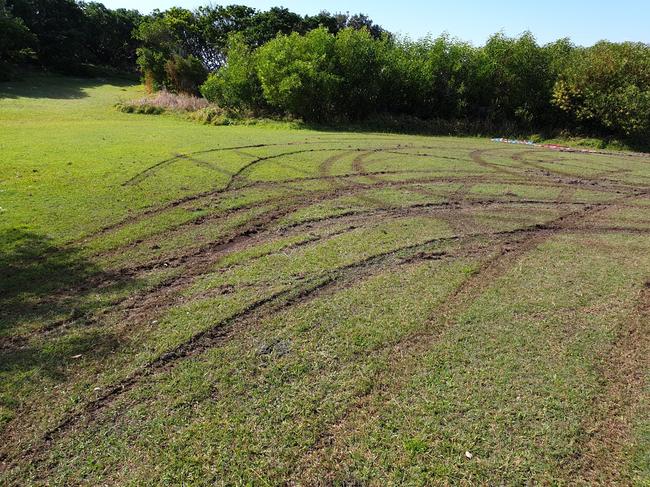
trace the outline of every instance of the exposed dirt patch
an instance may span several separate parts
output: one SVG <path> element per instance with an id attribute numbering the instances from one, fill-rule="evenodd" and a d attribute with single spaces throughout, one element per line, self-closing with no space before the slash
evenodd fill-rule
<path id="1" fill-rule="evenodd" d="M 37 442 L 10 462 L 42 462 L 56 440 L 101 418 L 106 409 L 147 378 L 170 370 L 182 361 L 219 346 L 243 330 L 256 326 L 266 316 L 337 290 L 384 270 L 427 260 L 453 260 L 466 255 L 483 260 L 483 265 L 435 309 L 420 331 L 375 352 L 391 356 L 390 372 L 379 373 L 370 389 L 342 411 L 336 421 L 326 426 L 295 470 L 295 482 L 333 481 L 330 461 L 344 458 L 338 439 L 348 433 L 356 414 L 371 414 L 372 399 L 401 387 L 399 381 L 392 384 L 388 377 L 407 373 L 406 364 L 432 346 L 448 325 L 498 278 L 506 274 L 519 259 L 548 239 L 563 232 L 648 234 L 649 229 L 596 225 L 597 217 L 607 210 L 625 207 L 630 199 L 648 194 L 647 187 L 607 180 L 611 171 L 580 179 L 561 169 L 549 171 L 542 163 L 524 158 L 525 152 L 511 156 L 517 165 L 491 163 L 483 156 L 494 149 L 472 151 L 466 159 L 423 152 L 436 148 L 424 146 L 360 147 L 312 147 L 325 141 L 282 144 L 260 144 L 203 150 L 174 156 L 156 163 L 125 182 L 125 186 L 135 185 L 176 161 L 192 163 L 227 176 L 229 181 L 222 187 L 178 198 L 134 214 L 85 237 L 89 241 L 181 206 L 212 203 L 247 188 L 276 188 L 296 183 L 327 182 L 324 189 L 303 192 L 297 186 L 291 195 L 271 196 L 264 203 L 269 209 L 219 236 L 191 248 L 179 248 L 163 255 L 145 259 L 93 278 L 64 293 L 116 284 L 164 267 L 177 270 L 173 277 L 127 298 L 113 302 L 110 310 L 51 323 L 33 334 L 64 333 L 73 325 L 102 326 L 107 312 L 119 316 L 122 323 L 138 323 L 151 320 L 182 301 L 182 292 L 207 273 L 218 271 L 219 262 L 224 256 L 284 237 L 314 233 L 281 251 L 308 246 L 390 217 L 427 215 L 446 221 L 455 235 L 398 248 L 325 273 L 309 275 L 283 290 L 266 293 L 239 312 L 198 333 L 158 357 L 71 412 Z M 648 365 L 648 285 L 640 292 L 639 307 L 605 360 L 602 374 L 609 387 L 597 406 L 599 412 L 584 447 L 584 454 L 571 465 L 577 476 L 590 483 L 614 479 L 629 435 L 629 420 L 643 383 L 643 371 Z M 402 157 L 432 157 L 479 164 L 490 173 L 477 175 L 444 175 L 433 170 L 399 169 L 369 172 L 367 159 L 373 154 L 393 154 Z M 477 224 L 472 213 L 478 209 L 512 209 L 560 210 L 563 214 L 545 224 L 529 225 L 514 230 L 498 231 Z M 316 175 L 273 181 L 250 181 L 247 176 L 255 166 L 291 155 L 324 153 Z M 436 199 L 441 195 L 421 185 L 437 183 L 461 183 L 460 188 L 445 195 L 446 201 L 392 207 L 368 194 L 368 190 L 398 188 Z M 234 209 L 205 215 L 97 255 L 106 256 L 123 251 L 130 246 L 148 245 L 152 250 L 166 233 L 181 233 L 195 225 L 206 227 L 228 217 L 255 209 L 255 203 Z M 504 194 L 499 197 L 467 197 L 474 185 L 491 183 L 560 189 L 556 202 Z M 353 196 L 365 205 L 342 213 L 322 215 L 282 225 L 282 219 L 297 211 L 344 196 Z M 240 152 L 251 160 L 232 173 L 200 158 L 202 154 L 223 151 Z M 578 187 L 611 195 L 614 201 L 607 203 L 581 204 L 573 203 Z M 241 291 L 242 286 L 224 285 L 191 298 L 202 299 Z M 331 175 L 334 164 L 355 153 L 349 174 Z M 2 341 L 2 348 L 23 347 L 33 335 L 12 337 Z M 268 147 L 296 147 L 263 157 L 242 151 Z M 454 242 L 459 248 L 454 252 L 432 250 L 433 243 Z M 22 420 L 19 416 L 7 431 L 17 431 Z M 266 346 L 264 354 L 276 353 L 276 344 Z M 271 249 L 245 262 L 280 251 Z M 284 354 L 291 346 L 277 348 Z M 403 180 L 391 179 L 400 176 L 409 177 Z"/>
<path id="2" fill-rule="evenodd" d="M 296 466 L 295 473 L 292 483 L 300 485 L 324 478 L 327 484 L 336 481 L 336 473 L 334 465 L 344 460 L 346 453 L 337 439 L 348 434 L 355 414 L 364 414 L 370 417 L 374 415 L 371 397 L 399 388 L 405 381 L 396 380 L 396 375 L 409 373 L 404 366 L 411 359 L 427 351 L 454 319 L 476 300 L 496 279 L 507 273 L 524 254 L 536 248 L 543 242 L 589 215 L 603 210 L 598 208 L 587 208 L 565 214 L 549 224 L 537 226 L 537 231 L 512 233 L 506 241 L 501 243 L 500 249 L 496 254 L 484 261 L 480 269 L 468 278 L 435 309 L 429 319 L 430 326 L 412 335 L 393 346 L 387 355 L 393 358 L 390 371 L 386 371 L 372 379 L 373 386 L 355 400 L 339 417 L 337 421 L 321 432 L 313 446 L 307 451 L 300 464 Z"/>

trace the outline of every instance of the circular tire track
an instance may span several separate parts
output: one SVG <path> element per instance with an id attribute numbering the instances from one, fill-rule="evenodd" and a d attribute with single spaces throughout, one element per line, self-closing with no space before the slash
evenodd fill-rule
<path id="1" fill-rule="evenodd" d="M 427 157 L 423 155 L 399 152 L 389 148 L 353 151 L 349 148 L 310 148 L 255 158 L 234 173 L 224 188 L 188 196 L 151 209 L 105 228 L 86 238 L 103 235 L 113 230 L 163 212 L 171 208 L 206 197 L 213 197 L 244 188 L 285 183 L 246 182 L 244 176 L 255 165 L 293 154 L 334 151 L 339 153 L 324 159 L 319 168 L 319 176 L 311 178 L 295 178 L 295 182 L 326 180 L 333 183 L 333 188 L 320 194 L 303 195 L 289 201 L 277 201 L 284 204 L 242 227 L 223 240 L 177 257 L 176 264 L 184 270 L 183 274 L 153 290 L 147 290 L 153 302 L 189 285 L 193 278 L 207 272 L 219 257 L 240 248 L 266 241 L 272 228 L 280 218 L 317 202 L 375 187 L 407 187 L 428 182 L 440 182 L 443 177 L 391 182 L 381 178 L 381 174 L 410 174 L 418 171 L 367 172 L 363 160 L 375 153 L 392 153 L 407 157 Z M 96 399 L 87 403 L 64 419 L 44 436 L 43 441 L 20 457 L 40 462 L 52 442 L 80 424 L 95 420 L 113 400 L 137 386 L 144 377 L 169 370 L 176 363 L 219 345 L 232 336 L 253 317 L 271 313 L 283 308 L 296 305 L 342 283 L 373 270 L 377 271 L 395 259 L 415 260 L 425 257 L 426 246 L 445 239 L 434 239 L 423 243 L 380 254 L 322 275 L 317 275 L 299 285 L 262 298 L 236 314 L 195 335 L 127 377 Z M 468 284 L 461 286 L 443 307 L 452 312 L 457 301 L 482 292 L 487 282 L 509 269 L 507 263 L 559 232 L 572 230 L 587 215 L 592 216 L 605 209 L 620 207 L 627 198 L 647 194 L 647 188 L 603 182 L 598 184 L 598 190 L 619 197 L 617 202 L 582 206 L 579 210 L 566 213 L 550 223 L 507 232 L 475 233 L 474 236 L 514 239 L 515 247 L 509 247 L 504 256 L 488 263 Z M 451 211 L 474 205 L 534 204 L 551 205 L 550 201 L 480 201 L 469 203 L 463 199 L 473 184 L 489 182 L 499 175 L 511 176 L 521 185 L 562 187 L 558 203 L 569 203 L 577 186 L 593 186 L 594 181 L 587 178 L 576 178 L 577 183 L 567 181 L 566 175 L 535 172 L 540 180 L 518 181 L 531 175 L 488 162 L 482 157 L 486 149 L 470 153 L 473 162 L 500 174 L 475 177 L 446 178 L 464 184 L 452 197 L 451 202 L 436 208 L 413 207 L 409 209 L 374 208 L 367 211 L 366 218 L 402 211 L 404 215 L 414 211 Z M 202 153 L 276 146 L 306 144 L 302 142 L 290 144 L 263 144 L 206 150 L 178 156 L 157 163 L 125 183 L 132 186 L 173 161 L 184 159 L 194 162 L 194 156 Z M 352 152 L 361 152 L 352 162 L 353 174 L 332 177 L 331 166 Z M 416 353 L 420 343 L 436 338 L 426 334 L 422 336 L 411 337 L 399 345 L 401 352 Z M 373 184 L 363 185 L 356 183 L 338 186 L 340 182 L 359 176 L 369 177 Z M 306 224 L 363 215 L 357 214 L 322 218 L 311 222 L 301 222 L 293 228 L 297 232 Z M 458 232 L 451 240 L 467 239 L 467 226 L 457 228 Z M 156 264 L 133 268 L 129 272 L 136 274 L 154 268 Z M 345 421 L 350 411 L 345 411 L 341 421 Z M 613 231 L 631 231 L 635 229 L 609 229 Z M 363 407 L 363 397 L 359 404 L 352 407 Z M 620 190 L 625 192 L 624 196 L 616 195 Z M 436 172 L 422 171 L 430 175 Z M 417 147 L 398 148 L 403 150 Z"/>

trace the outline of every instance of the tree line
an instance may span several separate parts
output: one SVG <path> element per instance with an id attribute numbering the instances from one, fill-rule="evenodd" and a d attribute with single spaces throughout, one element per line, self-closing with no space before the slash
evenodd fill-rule
<path id="1" fill-rule="evenodd" d="M 132 71 L 136 60 L 136 50 L 139 44 L 134 32 L 144 18 L 138 11 L 124 9 L 110 10 L 100 3 L 90 2 L 76 2 L 72 0 L 0 0 L 0 77 L 7 77 L 12 65 L 29 62 L 45 68 L 72 73 L 82 73 L 84 65 L 95 65 L 111 67 L 119 71 Z"/>
<path id="2" fill-rule="evenodd" d="M 414 41 L 392 35 L 364 15 L 322 13 L 304 17 L 281 7 L 262 11 L 239 5 L 201 7 L 195 10 L 176 8 L 144 15 L 134 10 L 109 10 L 99 3 L 68 0 L 0 0 L 0 70 L 27 60 L 53 70 L 77 70 L 86 65 L 104 65 L 119 70 L 139 70 L 149 90 L 164 90 L 200 94 L 230 111 L 243 113 L 289 115 L 313 122 L 349 122 L 384 115 L 428 120 L 481 121 L 503 127 L 507 122 L 523 130 L 560 129 L 643 140 L 650 136 L 650 45 L 642 43 L 614 43 L 603 41 L 591 47 L 575 46 L 567 38 L 541 46 L 529 32 L 513 38 L 498 33 L 480 47 L 445 36 Z"/>
<path id="3" fill-rule="evenodd" d="M 414 41 L 383 35 L 375 38 L 369 31 L 346 28 L 334 34 L 321 27 L 304 34 L 279 35 L 260 47 L 251 48 L 239 34 L 230 36 L 228 63 L 210 75 L 200 90 L 207 99 L 234 110 L 275 111 L 318 122 L 361 120 L 383 114 L 414 116 L 420 119 L 481 120 L 492 126 L 505 126 L 507 122 L 523 131 L 567 128 L 585 133 L 641 140 L 650 136 L 650 45 L 639 43 L 613 43 L 604 41 L 587 48 L 575 46 L 567 38 L 541 46 L 529 32 L 513 39 L 496 33 L 480 48 L 445 36 Z"/>
<path id="4" fill-rule="evenodd" d="M 280 33 L 305 33 L 320 26 L 326 26 L 333 34 L 346 27 L 360 28 L 365 27 L 377 37 L 385 31 L 364 15 L 332 14 L 325 11 L 313 16 L 301 16 L 284 8 L 276 7 L 264 12 L 242 5 L 200 7 L 193 11 L 176 7 L 162 12 L 157 10 L 148 15 L 142 15 L 137 10 L 109 9 L 100 3 L 69 0 L 0 0 L 0 65 L 6 74 L 11 66 L 21 63 L 30 63 L 61 72 L 80 72 L 86 64 L 113 68 L 120 71 L 135 71 L 137 66 L 143 75 L 148 77 L 153 89 L 179 89 L 167 73 L 166 64 L 181 58 L 187 64 L 207 73 L 219 69 L 225 62 L 228 37 L 231 32 L 240 32 L 252 47 L 260 46 Z"/>

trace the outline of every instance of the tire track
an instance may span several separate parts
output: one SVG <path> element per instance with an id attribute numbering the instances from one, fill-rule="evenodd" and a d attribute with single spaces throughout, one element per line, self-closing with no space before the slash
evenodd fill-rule
<path id="1" fill-rule="evenodd" d="M 235 191 L 311 181 L 330 181 L 333 186 L 332 190 L 299 195 L 289 198 L 282 196 L 263 202 L 278 205 L 217 240 L 190 252 L 180 251 L 170 262 L 182 272 L 126 302 L 115 303 L 124 307 L 125 320 L 136 319 L 161 305 L 174 306 L 173 294 L 188 287 L 197 278 L 212 270 L 221 257 L 272 240 L 282 217 L 313 204 L 344 195 L 358 195 L 367 189 L 388 188 L 403 188 L 433 196 L 417 184 L 437 182 L 461 182 L 461 187 L 446 203 L 394 208 L 379 207 L 302 221 L 279 229 L 296 235 L 313 225 L 325 226 L 338 222 L 354 221 L 365 227 L 371 218 L 419 214 L 436 215 L 454 225 L 457 235 L 395 250 L 374 256 L 329 272 L 312 276 L 298 285 L 260 298 L 239 312 L 201 332 L 124 378 L 97 398 L 74 411 L 47 433 L 39 443 L 18 458 L 40 462 L 52 444 L 82 425 L 95 421 L 120 397 L 137 387 L 148 377 L 168 371 L 183 361 L 220 345 L 238 333 L 242 328 L 271 313 L 297 305 L 398 263 L 414 262 L 432 257 L 427 246 L 448 241 L 462 243 L 471 238 L 493 239 L 495 256 L 489 259 L 435 310 L 443 318 L 430 317 L 428 327 L 381 351 L 397 358 L 392 365 L 399 371 L 403 361 L 425 351 L 463 309 L 490 286 L 493 280 L 506 273 L 517 260 L 542 242 L 561 232 L 637 232 L 645 236 L 650 230 L 613 227 L 591 228 L 582 222 L 585 217 L 610 208 L 622 207 L 622 203 L 577 204 L 578 209 L 547 223 L 505 232 L 472 231 L 472 226 L 458 217 L 460 212 L 490 205 L 534 205 L 551 208 L 553 203 L 545 200 L 483 200 L 468 202 L 466 196 L 473 184 L 492 182 L 504 184 L 510 181 L 533 187 L 545 186 L 561 188 L 557 203 L 564 205 L 569 204 L 579 186 L 615 196 L 617 191 L 639 195 L 644 194 L 641 187 L 598 179 L 596 186 L 593 179 L 558 173 L 562 177 L 556 178 L 545 168 L 530 166 L 541 173 L 532 178 L 530 174 L 486 161 L 482 155 L 492 149 L 470 152 L 471 161 L 495 173 L 476 176 L 435 176 L 436 170 L 400 170 L 369 172 L 363 163 L 372 154 L 396 154 L 403 157 L 428 157 L 469 163 L 468 159 L 433 154 L 400 152 L 410 150 L 437 149 L 424 146 L 373 148 L 316 148 L 312 144 L 333 142 L 303 142 L 280 144 L 257 144 L 235 147 L 222 147 L 175 155 L 151 166 L 125 182 L 123 186 L 134 186 L 175 161 L 183 160 L 220 172 L 229 177 L 225 186 L 163 203 L 88 235 L 84 239 L 95 238 L 179 206 L 206 198 L 213 202 Z M 327 151 L 337 152 L 321 162 L 316 176 L 272 182 L 247 180 L 246 175 L 259 163 L 292 155 Z M 371 395 L 381 392 L 382 380 L 379 376 L 377 387 L 342 412 L 342 416 L 325 430 L 304 461 L 316 458 L 343 432 L 351 417 L 369 406 Z M 624 411 L 625 399 L 616 400 L 618 406 L 610 409 L 608 401 L 603 417 L 616 416 L 613 423 L 606 421 L 599 423 L 583 458 L 576 461 L 595 464 L 593 459 L 603 444 L 610 445 L 607 432 L 617 428 L 615 421 Z M 638 387 L 635 371 L 620 364 L 633 354 L 638 364 L 639 326 L 635 325 L 638 330 L 620 338 L 609 357 L 613 368 L 629 371 L 634 387 Z M 251 159 L 233 173 L 200 159 L 201 153 L 233 151 Z M 353 174 L 331 175 L 333 164 L 353 153 L 359 153 L 352 162 Z M 180 232 L 189 225 L 206 225 L 232 213 L 228 211 L 212 215 L 205 215 L 172 228 Z M 282 149 L 282 153 L 259 157 L 242 151 L 254 148 L 293 147 L 297 150 Z M 160 262 L 150 262 L 125 269 L 125 275 L 137 275 L 156 269 Z M 295 247 L 311 245 L 351 230 L 347 227 L 324 237 L 309 238 Z M 405 181 L 389 181 L 381 176 L 423 174 L 422 178 Z M 617 390 L 616 376 L 606 378 L 613 384 L 610 396 L 623 397 L 628 389 Z M 371 184 L 361 184 L 353 180 L 361 176 L 369 178 Z M 641 306 L 640 316 L 647 322 L 648 310 Z M 641 302 L 647 303 L 649 293 L 642 294 Z M 621 438 L 610 440 L 613 449 Z M 255 204 L 232 211 L 253 209 Z M 375 207 L 378 201 L 367 198 Z"/>
<path id="2" fill-rule="evenodd" d="M 122 186 L 129 186 L 141 183 L 140 182 L 165 166 L 170 164 L 178 160 L 191 156 L 223 151 L 249 149 L 254 148 L 261 148 L 285 145 L 286 144 L 250 144 L 248 145 L 207 149 L 208 150 L 195 151 L 184 154 L 178 154 L 172 157 L 160 161 L 136 174 L 126 181 L 122 183 Z"/>
<path id="3" fill-rule="evenodd" d="M 478 165 L 487 169 L 510 176 L 520 179 L 525 177 L 525 175 L 519 172 L 512 169 L 509 169 L 502 165 L 490 163 L 485 160 L 483 156 L 485 153 L 494 151 L 494 149 L 484 149 L 480 150 L 475 150 L 470 153 L 471 160 Z"/>
<path id="4" fill-rule="evenodd" d="M 272 211 L 237 229 L 234 233 L 219 240 L 176 256 L 171 256 L 123 269 L 100 280 L 92 280 L 78 288 L 66 290 L 66 295 L 72 292 L 78 292 L 104 285 L 116 284 L 125 279 L 131 279 L 139 275 L 161 268 L 183 268 L 182 274 L 165 280 L 154 286 L 126 298 L 114 301 L 111 306 L 121 306 L 126 302 L 153 303 L 160 309 L 164 309 L 161 293 L 168 296 L 181 290 L 179 284 L 191 285 L 194 279 L 206 274 L 218 260 L 230 252 L 240 250 L 268 240 L 277 232 L 290 232 L 296 234 L 315 224 L 334 223 L 353 218 L 357 224 L 362 224 L 363 220 L 377 216 L 392 217 L 435 214 L 439 218 L 451 223 L 458 233 L 464 233 L 474 226 L 466 224 L 465 218 L 461 218 L 449 212 L 482 207 L 509 205 L 538 205 L 542 207 L 550 205 L 550 201 L 540 200 L 476 200 L 476 201 L 417 204 L 405 207 L 376 207 L 365 210 L 352 210 L 345 213 L 307 219 L 274 229 L 273 225 L 284 216 L 302 207 L 298 204 Z M 99 318 L 91 314 L 55 322 L 28 335 L 32 336 L 45 335 L 81 322 L 88 326 L 101 324 Z"/>
<path id="5" fill-rule="evenodd" d="M 330 286 L 351 277 L 355 279 L 369 269 L 381 269 L 391 259 L 398 259 L 402 261 L 435 244 L 458 241 L 467 238 L 475 238 L 479 236 L 497 237 L 535 234 L 548 231 L 547 226 L 541 225 L 534 226 L 516 230 L 464 236 L 455 236 L 431 239 L 421 243 L 405 246 L 373 256 L 312 278 L 309 282 L 297 287 L 283 290 L 261 299 L 253 303 L 240 312 L 195 335 L 128 376 L 107 391 L 98 398 L 87 403 L 80 410 L 70 415 L 45 434 L 41 443 L 29 450 L 23 458 L 29 457 L 33 463 L 43 455 L 54 440 L 71 429 L 80 422 L 93 419 L 115 399 L 139 384 L 143 378 L 170 368 L 176 363 L 189 357 L 194 356 L 218 345 L 236 332 L 238 324 L 260 313 L 269 313 L 298 304 Z"/>
<path id="6" fill-rule="evenodd" d="M 82 237 L 80 241 L 86 241 L 103 235 L 121 227 L 181 205 L 203 198 L 220 195 L 227 191 L 222 188 L 194 194 L 179 198 L 145 210 L 138 214 L 129 216 L 120 221 L 105 226 Z M 303 145 L 310 145 L 306 141 L 282 144 L 255 144 L 251 145 L 211 149 L 193 152 L 186 154 L 180 154 L 156 164 L 142 172 L 144 173 L 164 163 L 189 156 L 228 150 L 239 151 L 240 149 Z M 406 150 L 411 149 L 436 149 L 436 147 L 424 146 L 414 146 L 404 147 L 398 144 L 397 147 L 357 149 L 408 156 L 442 158 L 446 158 L 468 163 L 467 159 L 424 153 L 410 153 L 400 152 L 394 149 Z M 366 174 L 351 174 L 336 176 L 320 174 L 318 177 L 291 179 L 271 183 L 260 181 L 241 186 L 235 189 L 241 189 L 274 186 L 281 183 L 305 182 L 331 178 L 343 179 L 358 176 L 370 176 Z M 501 166 L 489 163 L 482 158 L 482 154 L 496 149 L 486 149 L 471 152 L 470 156 L 472 160 L 482 166 L 513 177 L 517 180 L 527 177 L 519 172 L 505 169 Z M 593 181 L 585 181 L 573 176 L 571 178 L 558 179 L 557 184 L 564 184 L 588 186 L 591 191 L 606 191 L 608 189 L 593 185 Z M 387 171 L 375 172 L 369 175 L 395 175 L 414 173 L 432 174 L 436 172 L 431 170 L 419 171 Z M 438 178 L 442 181 L 446 179 L 449 182 L 459 182 L 466 181 L 467 177 L 458 177 L 454 178 Z M 630 191 L 641 189 L 631 185 L 627 185 L 616 189 Z M 349 147 L 327 150 L 353 151 Z M 472 179 L 476 182 L 479 182 L 488 175 Z M 254 165 L 260 162 L 258 158 L 250 162 Z M 290 153 L 278 154 L 272 157 L 281 157 Z M 550 183 L 540 181 L 539 184 L 546 185 Z M 520 184 L 532 184 L 528 181 Z M 326 142 L 320 141 L 313 144 Z"/>
<path id="7" fill-rule="evenodd" d="M 575 449 L 578 453 L 567 466 L 567 477 L 591 484 L 614 484 L 631 482 L 630 478 L 621 478 L 622 469 L 628 461 L 626 447 L 634 443 L 630 432 L 635 411 L 643 407 L 644 394 L 643 389 L 647 382 L 647 374 L 650 370 L 650 280 L 643 283 L 636 300 L 636 305 L 631 311 L 630 316 L 618 333 L 610 349 L 604 356 L 599 372 L 605 383 L 604 391 L 594 399 L 596 413 L 584 419 L 582 427 L 586 433 L 581 444 Z"/>
<path id="8" fill-rule="evenodd" d="M 308 484 L 316 479 L 326 479 L 326 483 L 334 481 L 330 468 L 322 463 L 326 451 L 335 451 L 340 437 L 346 434 L 354 415 L 366 413 L 371 416 L 371 398 L 378 394 L 395 393 L 401 382 L 395 378 L 395 373 L 404 375 L 408 373 L 408 361 L 428 350 L 461 313 L 485 292 L 498 279 L 506 274 L 522 256 L 538 247 L 543 242 L 574 225 L 588 216 L 592 216 L 604 209 L 587 207 L 583 209 L 565 214 L 548 224 L 539 226 L 539 231 L 522 234 L 520 238 L 515 238 L 509 242 L 493 257 L 484 262 L 480 269 L 468 278 L 439 305 L 433 311 L 428 320 L 428 326 L 395 344 L 383 348 L 377 353 L 396 358 L 391 365 L 389 370 L 384 370 L 371 380 L 372 386 L 345 409 L 336 421 L 321 431 L 313 445 L 307 450 L 291 474 L 291 485 L 299 485 Z M 344 462 L 345 455 L 342 451 L 330 461 L 335 465 Z"/>
<path id="9" fill-rule="evenodd" d="M 374 265 L 382 269 L 386 262 L 386 258 L 407 250 L 413 252 L 420 251 L 425 246 L 435 242 L 460 240 L 465 236 L 455 236 L 442 239 L 434 239 L 421 244 L 400 248 L 338 269 L 329 275 L 316 277 L 306 287 L 288 289 L 257 301 L 240 313 L 196 335 L 189 340 L 163 355 L 112 388 L 103 396 L 85 406 L 83 410 L 67 418 L 44 437 L 43 445 L 30 454 L 37 452 L 44 453 L 54 440 L 74 427 L 82 421 L 92 420 L 116 398 L 136 386 L 143 378 L 167 369 L 177 362 L 218 345 L 235 333 L 237 324 L 248 319 L 259 312 L 271 312 L 300 303 L 319 291 L 345 278 L 344 272 L 350 271 L 355 275 L 361 270 Z M 604 205 L 593 209 L 589 208 L 567 214 L 546 225 L 537 225 L 530 228 L 504 232 L 495 232 L 490 236 L 526 236 L 524 243 L 530 241 L 529 246 L 519 245 L 524 251 L 540 238 L 540 235 L 554 234 L 558 230 L 569 228 L 575 214 L 592 213 L 602 209 Z M 403 347 L 407 344 L 421 344 L 429 333 L 411 338 L 399 346 Z M 465 288 L 477 286 L 464 284 L 454 295 L 466 294 Z M 506 249 L 506 254 L 518 256 L 521 252 L 516 249 Z M 453 302 L 446 307 L 453 310 L 458 306 Z M 482 271 L 480 275 L 493 275 Z M 495 263 L 490 263 L 489 268 L 494 267 Z M 404 261 L 410 260 L 402 257 Z"/>
<path id="10" fill-rule="evenodd" d="M 324 180 L 339 181 L 351 179 L 361 176 L 373 177 L 389 175 L 398 176 L 413 174 L 426 174 L 434 176 L 419 178 L 414 178 L 402 181 L 391 181 L 377 178 L 376 184 L 386 187 L 395 187 L 419 184 L 434 183 L 469 183 L 473 184 L 486 183 L 497 183 L 502 184 L 513 183 L 535 187 L 539 186 L 548 187 L 586 186 L 591 191 L 611 193 L 612 189 L 573 179 L 569 180 L 563 179 L 552 181 L 531 181 L 527 179 L 522 180 L 519 176 L 512 180 L 498 179 L 495 175 L 467 176 L 435 176 L 435 171 L 427 170 L 388 170 L 368 173 L 356 173 L 298 178 L 289 179 L 275 182 L 261 181 L 256 181 L 231 189 L 231 191 L 239 191 L 249 189 L 275 188 L 280 185 L 305 183 Z M 178 206 L 205 198 L 222 197 L 224 192 L 223 188 L 186 196 L 143 211 L 135 215 L 131 215 L 124 219 L 87 234 L 80 239 L 81 242 L 87 242 L 95 238 L 103 236 L 130 224 L 134 224 L 147 217 L 153 216 Z M 625 191 L 643 191 L 643 189 L 632 187 L 626 187 Z"/>
<path id="11" fill-rule="evenodd" d="M 186 156 L 182 158 L 199 166 L 209 170 L 218 172 L 225 176 L 230 178 L 233 174 L 232 172 L 222 168 L 217 165 L 213 163 L 189 156 Z"/>
<path id="12" fill-rule="evenodd" d="M 87 234 L 79 240 L 86 242 L 94 238 L 99 237 L 129 224 L 136 223 L 144 218 L 153 216 L 184 204 L 204 198 L 218 196 L 233 190 L 240 190 L 250 188 L 258 188 L 293 182 L 310 181 L 322 179 L 322 177 L 300 178 L 273 182 L 261 181 L 234 187 L 234 179 L 240 178 L 242 174 L 254 166 L 262 162 L 279 158 L 289 155 L 313 152 L 338 151 L 349 151 L 349 148 L 327 148 L 325 149 L 308 149 L 293 151 L 289 151 L 269 156 L 257 157 L 247 163 L 234 173 L 230 174 L 230 178 L 224 187 L 192 194 L 166 202 L 143 211 L 135 215 L 131 215 L 117 222 L 105 226 Z M 162 162 L 189 158 L 189 156 L 224 150 L 233 150 L 239 148 L 223 148 L 178 155 Z M 258 148 L 288 145 L 298 145 L 300 144 L 262 144 L 242 147 L 245 148 Z M 344 177 L 351 177 L 355 175 L 345 175 Z M 333 176 L 337 178 L 342 176 Z"/>
<path id="13" fill-rule="evenodd" d="M 513 154 L 511 159 L 523 165 L 537 170 L 543 176 L 547 177 L 558 176 L 572 184 L 578 184 L 584 186 L 606 186 L 614 190 L 635 191 L 643 191 L 647 188 L 636 185 L 631 185 L 607 179 L 597 174 L 591 177 L 577 174 L 571 172 L 558 169 L 549 169 L 541 164 L 530 161 L 525 158 L 526 155 L 534 151 L 529 150 Z M 547 164 L 562 164 L 562 160 L 557 160 L 547 161 L 543 162 Z M 611 175 L 611 172 L 607 172 L 607 175 Z"/>
<path id="14" fill-rule="evenodd" d="M 103 393 L 100 397 L 88 402 L 78 411 L 71 414 L 44 435 L 41 442 L 25 452 L 22 458 L 29 458 L 31 462 L 40 462 L 53 441 L 71 429 L 77 424 L 84 421 L 91 421 L 114 400 L 137 385 L 146 377 L 173 367 L 175 363 L 203 352 L 218 345 L 236 332 L 237 326 L 248 319 L 263 313 L 277 312 L 282 309 L 298 304 L 342 280 L 358 279 L 369 269 L 380 269 L 391 259 L 402 259 L 410 253 L 415 253 L 433 244 L 457 241 L 462 237 L 452 236 L 431 239 L 421 243 L 406 246 L 375 255 L 315 277 L 305 284 L 277 292 L 256 301 L 237 313 L 198 333 L 134 372 Z"/>
<path id="15" fill-rule="evenodd" d="M 331 170 L 333 165 L 344 158 L 352 153 L 353 151 L 348 150 L 338 154 L 336 154 L 327 158 L 320 164 L 319 169 L 319 174 L 320 178 L 326 178 L 331 176 Z"/>
<path id="16" fill-rule="evenodd" d="M 137 184 L 165 166 L 178 160 L 186 157 L 226 151 L 241 151 L 246 149 L 250 149 L 274 147 L 287 147 L 301 145 L 329 144 L 336 142 L 320 141 L 307 140 L 283 143 L 253 144 L 225 147 L 220 147 L 200 150 L 176 155 L 158 162 L 144 169 L 123 183 L 122 186 L 128 186 Z"/>

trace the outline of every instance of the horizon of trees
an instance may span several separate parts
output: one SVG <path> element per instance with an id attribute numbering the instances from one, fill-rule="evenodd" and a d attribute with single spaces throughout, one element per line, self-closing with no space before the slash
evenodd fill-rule
<path id="1" fill-rule="evenodd" d="M 235 111 L 274 112 L 316 122 L 337 122 L 360 121 L 378 115 L 409 116 L 424 120 L 480 120 L 493 127 L 515 126 L 524 131 L 567 129 L 606 136 L 611 135 L 642 142 L 650 136 L 650 46 L 639 43 L 614 43 L 603 41 L 589 48 L 576 47 L 567 38 L 540 46 L 530 32 L 512 39 L 500 33 L 492 36 L 480 47 L 444 36 L 413 41 L 386 36 L 374 37 L 366 30 L 344 29 L 334 34 L 320 27 L 305 34 L 279 35 L 258 48 L 250 48 L 239 34 L 230 38 L 228 64 L 210 75 L 200 90 L 208 100 Z"/>
<path id="2" fill-rule="evenodd" d="M 198 58 L 206 71 L 214 71 L 224 64 L 226 57 L 225 50 L 230 32 L 242 32 L 250 46 L 259 46 L 280 33 L 305 32 L 324 25 L 333 33 L 347 27 L 361 28 L 366 27 L 377 37 L 386 32 L 365 15 L 321 12 L 313 16 L 301 16 L 285 8 L 276 7 L 263 11 L 242 5 L 208 5 L 192 10 L 176 7 L 163 11 L 155 10 L 146 16 L 134 9 L 109 9 L 101 3 L 71 0 L 0 0 L 0 64 L 6 70 L 19 63 L 30 63 L 44 68 L 62 72 L 82 72 L 83 65 L 95 65 L 113 68 L 118 71 L 133 72 L 147 63 L 145 57 L 165 55 L 169 59 L 175 56 Z"/>
<path id="3" fill-rule="evenodd" d="M 134 73 L 137 67 L 149 91 L 166 90 L 199 94 L 231 111 L 295 116 L 307 121 L 326 122 L 356 121 L 379 115 L 408 116 L 420 119 L 469 120 L 509 122 L 526 130 L 561 129 L 636 139 L 650 138 L 650 45 L 643 43 L 614 43 L 603 41 L 591 47 L 574 46 L 567 38 L 541 46 L 529 32 L 513 38 L 496 33 L 481 47 L 445 36 L 416 40 L 397 38 L 363 14 L 352 15 L 326 12 L 304 17 L 279 6 L 263 11 L 241 5 L 205 6 L 192 10 L 176 7 L 142 16 L 137 10 L 109 9 L 100 3 L 69 0 L 0 0 L 0 78 L 7 76 L 13 66 L 26 62 L 51 70 L 82 74 L 91 64 Z"/>

